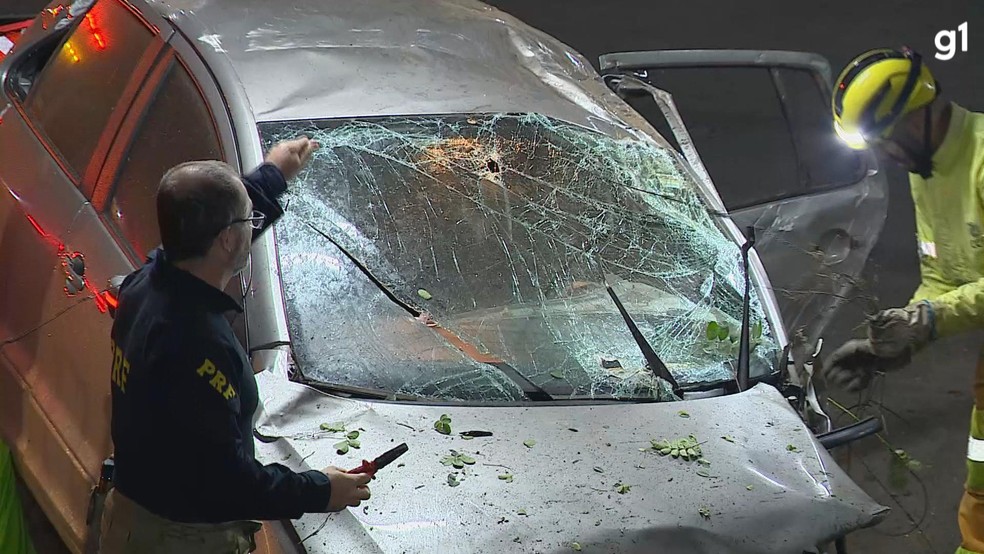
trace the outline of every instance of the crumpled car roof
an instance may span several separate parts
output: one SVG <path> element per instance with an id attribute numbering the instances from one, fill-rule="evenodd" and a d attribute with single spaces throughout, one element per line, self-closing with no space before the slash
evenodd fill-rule
<path id="1" fill-rule="evenodd" d="M 637 134 L 625 122 L 638 129 L 649 129 L 648 123 L 626 105 L 616 100 L 585 59 L 570 47 L 492 7 L 468 0 L 361 0 L 357 2 L 294 0 L 289 5 L 263 0 L 170 0 L 157 5 L 162 14 L 180 22 L 182 15 L 196 20 L 207 30 L 192 38 L 200 49 L 212 49 L 228 57 L 246 91 L 257 121 L 331 117 L 456 113 L 530 112 L 551 116 L 614 135 Z"/>

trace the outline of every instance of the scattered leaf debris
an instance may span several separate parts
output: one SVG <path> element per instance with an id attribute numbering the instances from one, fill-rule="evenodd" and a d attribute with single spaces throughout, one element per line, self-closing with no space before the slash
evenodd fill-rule
<path id="1" fill-rule="evenodd" d="M 683 410 L 681 410 L 678 412 L 678 416 L 682 418 L 690 418 L 690 414 L 687 412 Z"/>
<path id="2" fill-rule="evenodd" d="M 548 374 L 552 377 L 556 379 L 563 379 L 564 377 L 564 373 L 560 370 L 553 370 Z"/>
<path id="3" fill-rule="evenodd" d="M 604 469 L 600 467 L 596 466 L 592 469 L 596 472 L 599 473 L 604 473 Z"/>
<path id="4" fill-rule="evenodd" d="M 345 439 L 332 445 L 336 450 L 337 454 L 344 455 L 348 453 L 350 448 L 360 449 L 362 443 L 356 438 L 360 435 L 357 430 L 347 434 Z"/>
<path id="5" fill-rule="evenodd" d="M 325 431 L 332 432 L 344 432 L 345 428 L 344 424 L 340 422 L 334 423 L 323 423 L 320 425 L 320 429 Z"/>
<path id="6" fill-rule="evenodd" d="M 517 511 L 517 515 L 526 516 L 528 516 L 527 510 L 524 508 L 522 508 Z"/>
<path id="7" fill-rule="evenodd" d="M 507 474 L 500 474 L 498 475 L 498 479 L 504 481 L 508 483 L 512 483 L 513 481 L 513 475 L 511 474 L 505 473 Z"/>
<path id="8" fill-rule="evenodd" d="M 461 469 L 466 465 L 472 465 L 476 463 L 476 460 L 472 457 L 466 454 L 457 452 L 457 450 L 450 450 L 451 455 L 446 455 L 439 461 L 446 466 L 452 466 L 457 469 Z"/>
<path id="9" fill-rule="evenodd" d="M 477 430 L 472 430 L 459 433 L 462 439 L 469 440 L 474 438 L 483 437 L 489 437 L 493 436 L 493 433 L 489 431 Z"/>
<path id="10" fill-rule="evenodd" d="M 432 295 L 425 289 L 418 289 L 417 293 L 419 297 L 425 300 L 430 300 L 432 299 Z"/>
<path id="11" fill-rule="evenodd" d="M 696 471 L 697 475 L 705 478 L 709 478 L 711 477 L 709 473 L 706 469 L 701 468 Z"/>
<path id="12" fill-rule="evenodd" d="M 450 435 L 451 431 L 451 418 L 446 414 L 442 414 L 438 420 L 434 424 L 434 429 L 439 433 L 446 435 Z"/>
<path id="13" fill-rule="evenodd" d="M 571 543 L 571 548 L 575 551 L 576 551 L 580 552 L 582 549 L 581 545 L 577 542 L 576 541 Z"/>
<path id="14" fill-rule="evenodd" d="M 789 444 L 788 444 L 786 448 L 787 451 L 792 452 L 800 452 L 800 451 L 795 445 Z"/>
<path id="15" fill-rule="evenodd" d="M 686 461 L 694 461 L 702 459 L 702 452 L 698 439 L 693 435 L 689 435 L 688 437 L 671 441 L 665 440 L 651 440 L 651 449 L 657 452 L 662 456 L 670 455 L 675 458 L 681 458 Z M 705 460 L 706 464 L 710 464 Z"/>
<path id="16" fill-rule="evenodd" d="M 754 485 L 748 485 L 744 488 L 746 488 L 746 490 L 751 491 L 754 489 Z"/>
<path id="17" fill-rule="evenodd" d="M 705 506 L 701 506 L 698 511 L 700 515 L 706 519 L 710 519 L 711 515 L 711 513 L 709 508 Z"/>
<path id="18" fill-rule="evenodd" d="M 447 482 L 450 487 L 457 487 L 460 483 L 461 482 L 457 479 L 453 473 L 447 475 Z"/>
<path id="19" fill-rule="evenodd" d="M 727 435 L 720 437 L 724 440 L 731 443 L 735 443 L 735 439 L 732 437 L 728 435 Z"/>
<path id="20" fill-rule="evenodd" d="M 616 483 L 615 487 L 615 491 L 619 494 L 624 494 L 628 493 L 631 489 L 631 485 L 624 484 L 620 483 Z"/>
<path id="21" fill-rule="evenodd" d="M 527 448 L 531 448 L 536 445 L 536 441 L 532 439 L 528 439 L 523 442 L 523 443 Z"/>

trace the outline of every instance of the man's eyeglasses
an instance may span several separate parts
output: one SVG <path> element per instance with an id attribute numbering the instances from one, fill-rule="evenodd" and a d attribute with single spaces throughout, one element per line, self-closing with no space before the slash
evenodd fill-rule
<path id="1" fill-rule="evenodd" d="M 233 220 L 226 225 L 227 227 L 236 223 L 245 222 L 249 222 L 251 227 L 254 229 L 261 229 L 265 220 L 265 214 L 257 210 L 252 210 L 250 217 Z"/>

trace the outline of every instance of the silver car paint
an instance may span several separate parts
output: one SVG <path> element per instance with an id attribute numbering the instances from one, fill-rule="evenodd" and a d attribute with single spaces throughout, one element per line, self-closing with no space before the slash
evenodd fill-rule
<path id="1" fill-rule="evenodd" d="M 783 397 L 769 385 L 759 385 L 741 394 L 700 400 L 653 404 L 559 405 L 528 407 L 477 407 L 366 402 L 329 396 L 286 379 L 286 354 L 281 352 L 258 377 L 265 413 L 259 417 L 257 430 L 266 439 L 257 445 L 260 457 L 296 468 L 355 467 L 361 458 L 372 458 L 404 441 L 410 450 L 370 483 L 373 495 L 364 508 L 348 510 L 336 515 L 308 514 L 294 522 L 308 552 L 463 552 L 467 551 L 570 552 L 575 541 L 587 552 L 746 553 L 801 553 L 844 532 L 876 523 L 886 512 L 854 484 L 813 437 Z M 696 435 L 710 466 L 661 456 L 650 449 L 650 439 L 674 439 Z M 345 434 L 320 430 L 321 423 L 343 423 L 347 431 L 360 430 L 361 448 L 339 456 L 334 446 Z M 439 462 L 452 449 L 472 456 L 478 462 L 459 471 Z M 452 435 L 437 434 L 432 425 L 444 413 L 451 417 Z M 457 433 L 469 430 L 491 430 L 493 437 L 464 440 Z M 448 486 L 448 473 L 465 474 L 459 486 Z M 622 495 L 616 491 L 617 483 L 631 487 Z M 512 474 L 511 483 L 498 477 Z"/>
<path id="2" fill-rule="evenodd" d="M 304 467 L 322 467 L 333 460 L 333 442 L 305 440 L 321 422 L 350 419 L 351 425 L 396 441 L 406 439 L 395 419 L 384 424 L 383 413 L 424 430 L 442 412 L 477 426 L 494 427 L 498 437 L 527 433 L 574 456 L 581 441 L 584 468 L 614 464 L 625 474 L 633 466 L 613 448 L 591 444 L 612 431 L 601 428 L 594 418 L 606 417 L 622 442 L 640 443 L 626 449 L 635 453 L 660 431 L 712 435 L 740 414 L 749 414 L 741 425 L 719 431 L 752 441 L 748 463 L 711 463 L 722 479 L 708 479 L 670 465 L 667 484 L 638 468 L 639 477 L 617 477 L 641 482 L 630 494 L 577 494 L 588 482 L 557 471 L 556 454 L 524 461 L 522 441 L 485 449 L 537 478 L 517 495 L 535 511 L 554 514 L 547 527 L 559 536 L 545 545 L 541 527 L 526 526 L 502 544 L 502 550 L 569 550 L 571 541 L 608 546 L 608 550 L 649 550 L 656 544 L 690 552 L 702 547 L 706 551 L 799 552 L 851 529 L 875 523 L 884 510 L 858 489 L 814 442 L 806 427 L 775 390 L 765 386 L 737 396 L 668 405 L 562 406 L 527 408 L 426 407 L 412 404 L 364 403 L 322 395 L 288 381 L 284 351 L 257 351 L 254 368 L 280 367 L 259 375 L 267 416 L 261 417 L 261 434 L 302 436 L 259 448 L 266 461 L 307 458 Z M 171 2 L 164 10 L 199 50 L 228 101 L 239 141 L 242 167 L 261 162 L 254 122 L 298 118 L 482 112 L 538 112 L 609 134 L 668 145 L 644 120 L 611 93 L 582 57 L 561 43 L 492 8 L 473 2 L 373 2 L 339 5 L 300 1 L 287 13 L 277 5 L 255 1 L 238 3 L 201 1 Z M 489 510 L 465 491 L 478 480 L 493 486 L 480 491 L 488 496 L 503 484 L 488 471 L 448 490 L 438 447 L 432 434 L 411 444 L 414 449 L 426 448 L 434 469 L 409 470 L 410 475 L 431 477 L 420 491 L 401 481 L 402 490 L 376 491 L 382 513 L 397 516 L 383 534 L 367 533 L 355 509 L 336 516 L 327 542 L 314 537 L 305 544 L 309 551 L 328 551 L 345 545 L 357 550 L 388 552 L 429 548 L 436 544 L 457 550 L 480 548 L 505 537 Z M 248 300 L 251 345 L 255 348 L 288 341 L 279 287 L 254 287 Z M 279 283 L 273 235 L 254 249 L 253 282 Z M 593 516 L 564 511 L 557 500 L 583 504 L 581 512 L 615 514 L 625 523 L 572 533 Z M 295 523 L 301 536 L 313 531 L 325 518 L 310 514 Z M 528 424 L 533 416 L 538 422 L 568 419 L 579 432 Z M 772 295 L 762 294 L 783 343 L 785 338 Z M 723 210 L 718 194 L 698 180 L 710 206 Z M 449 513 L 448 493 L 458 496 L 464 508 L 456 518 Z M 666 501 L 646 505 L 646 492 L 666 491 Z M 760 292 L 767 281 L 759 260 L 752 258 Z M 715 511 L 707 521 L 697 511 L 704 500 Z M 703 414 L 685 421 L 674 414 L 686 404 L 688 412 Z M 643 457 L 638 465 L 664 464 L 669 460 Z M 784 448 L 794 442 L 813 459 Z M 656 428 L 628 422 L 650 420 L 661 422 Z M 725 224 L 732 237 L 740 241 L 736 225 Z"/>
<path id="3" fill-rule="evenodd" d="M 297 468 L 304 451 L 310 468 L 334 461 L 333 442 L 302 440 L 323 421 L 345 420 L 367 429 L 365 448 L 419 435 L 404 469 L 409 474 L 433 477 L 418 491 L 409 479 L 388 495 L 378 488 L 374 504 L 404 519 L 378 537 L 351 523 L 362 512 L 346 511 L 330 532 L 353 547 L 382 551 L 423 550 L 438 544 L 454 550 L 487 548 L 492 540 L 505 540 L 503 550 L 568 550 L 572 541 L 622 551 L 650 551 L 655 544 L 681 550 L 796 552 L 848 530 L 875 522 L 882 511 L 834 465 L 781 397 L 767 386 L 736 396 L 664 405 L 556 406 L 528 408 L 431 407 L 413 404 L 363 403 L 319 394 L 286 380 L 284 354 L 272 354 L 274 368 L 259 377 L 269 420 L 261 418 L 261 433 L 303 436 L 273 443 Z M 368 2 L 328 5 L 308 0 L 286 13 L 282 5 L 256 1 L 191 1 L 157 5 L 196 45 L 228 103 L 243 168 L 260 163 L 261 153 L 253 122 L 285 118 L 484 111 L 534 111 L 613 135 L 666 144 L 644 120 L 606 90 L 584 59 L 568 47 L 496 10 L 474 2 Z M 467 507 L 454 515 L 444 490 L 429 496 L 446 475 L 437 458 L 448 447 L 482 450 L 517 474 L 516 493 L 496 511 L 524 506 L 534 515 L 541 510 L 552 519 L 521 532 L 495 535 L 502 526 L 469 490 L 494 474 L 483 469 L 450 491 Z M 269 281 L 250 298 L 251 342 L 258 346 L 287 341 L 273 237 L 268 234 L 253 265 Z M 680 462 L 637 451 L 651 438 L 695 432 L 713 438 L 717 424 L 748 449 L 726 442 L 705 448 L 720 479 L 705 478 Z M 557 470 L 566 461 L 607 468 L 634 489 L 624 496 L 611 493 L 570 494 L 591 488 L 578 472 Z M 457 421 L 497 433 L 485 448 L 481 439 L 469 442 L 426 435 L 431 421 L 446 411 Z M 303 537 L 325 519 L 309 515 L 296 523 Z M 639 443 L 627 448 L 638 460 L 602 443 L 607 432 L 617 436 L 611 444 Z M 644 468 L 664 466 L 662 476 L 676 477 L 664 484 Z M 749 465 L 722 462 L 741 453 L 749 456 Z M 267 461 L 281 461 L 269 446 L 259 449 Z M 540 449 L 521 446 L 524 438 L 536 438 Z M 502 496 L 496 478 L 486 495 Z M 704 504 L 711 510 L 709 521 L 696 511 Z M 568 537 L 567 532 L 582 524 L 590 529 Z M 323 551 L 316 534 L 308 550 Z M 726 427 L 739 416 L 746 418 L 741 427 Z M 435 464 L 436 481 L 428 470 L 422 460 Z M 408 436 L 400 422 L 421 430 Z M 681 408 L 692 413 L 688 420 L 675 415 Z M 741 500 L 742 490 L 753 494 L 754 500 Z M 761 266 L 755 265 L 759 283 L 764 282 Z M 604 513 L 594 531 L 594 513 Z M 537 479 L 522 487 L 523 475 Z M 659 421 L 658 427 L 632 421 Z M 614 484 L 607 477 L 598 489 Z M 803 452 L 785 450 L 790 443 Z"/>

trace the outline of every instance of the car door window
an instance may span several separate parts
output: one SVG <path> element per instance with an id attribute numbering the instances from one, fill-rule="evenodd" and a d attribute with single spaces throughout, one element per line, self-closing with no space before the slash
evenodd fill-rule
<path id="1" fill-rule="evenodd" d="M 156 214 L 156 193 L 161 178 L 168 169 L 180 163 L 193 160 L 222 159 L 222 153 L 217 133 L 207 105 L 195 82 L 180 62 L 172 60 L 158 91 L 143 116 L 128 150 L 123 158 L 110 201 L 106 208 L 106 217 L 140 258 L 159 245 L 160 240 Z"/>
<path id="2" fill-rule="evenodd" d="M 102 1 L 96 3 L 87 14 L 81 17 L 68 37 L 48 63 L 27 97 L 25 107 L 33 120 L 78 178 L 84 174 L 105 127 L 115 110 L 124 110 L 128 107 L 121 104 L 125 90 L 137 71 L 138 64 L 154 37 L 151 29 L 117 1 Z"/>
<path id="3" fill-rule="evenodd" d="M 809 71 L 791 68 L 743 67 L 687 67 L 683 68 L 663 68 L 649 71 L 647 80 L 655 86 L 671 93 L 704 164 L 727 208 L 734 210 L 858 181 L 863 175 L 861 158 L 836 139 L 822 86 Z M 655 105 L 641 110 L 658 111 Z"/>

